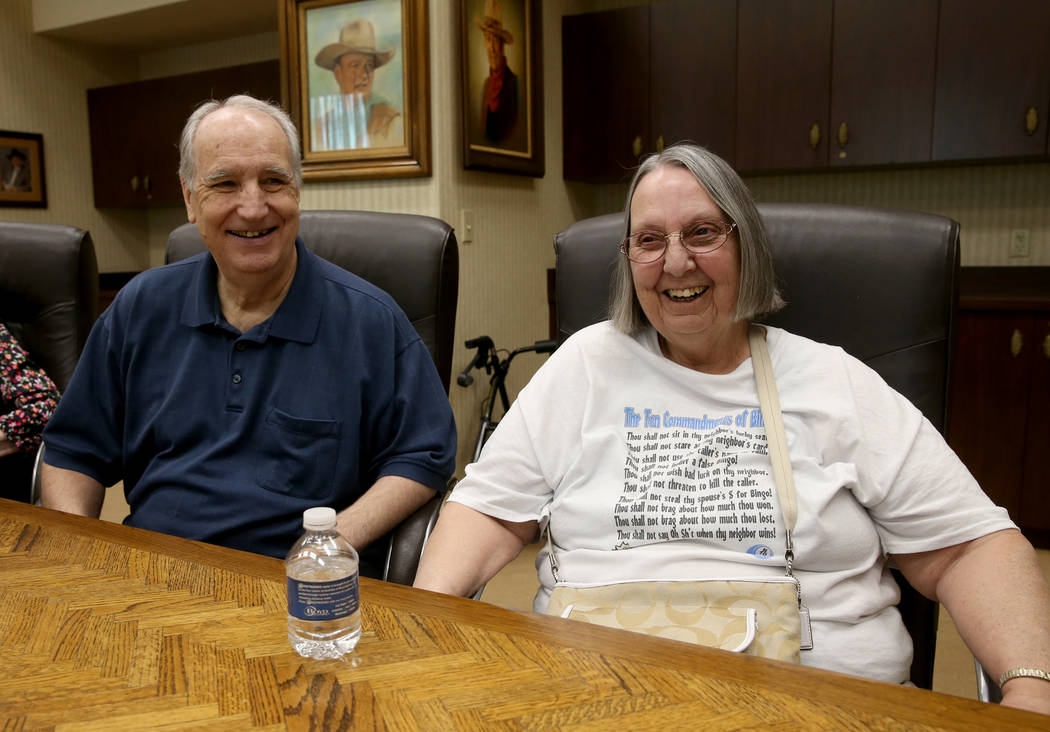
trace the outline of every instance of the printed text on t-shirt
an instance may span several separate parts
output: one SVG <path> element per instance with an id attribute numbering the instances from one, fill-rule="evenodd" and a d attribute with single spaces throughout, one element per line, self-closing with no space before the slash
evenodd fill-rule
<path id="1" fill-rule="evenodd" d="M 677 540 L 699 540 L 765 558 L 772 557 L 778 532 L 778 508 L 772 485 L 764 423 L 759 409 L 747 409 L 735 414 L 715 416 L 683 416 L 667 410 L 623 408 L 626 452 L 623 492 L 615 506 L 616 549 Z"/>

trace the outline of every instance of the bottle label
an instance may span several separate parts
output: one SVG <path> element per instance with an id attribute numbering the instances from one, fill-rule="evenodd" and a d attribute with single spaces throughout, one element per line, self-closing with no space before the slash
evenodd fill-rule
<path id="1" fill-rule="evenodd" d="M 304 620 L 333 620 L 349 616 L 356 612 L 359 606 L 359 593 L 358 572 L 337 580 L 318 582 L 303 581 L 287 578 L 288 613 L 294 617 Z"/>

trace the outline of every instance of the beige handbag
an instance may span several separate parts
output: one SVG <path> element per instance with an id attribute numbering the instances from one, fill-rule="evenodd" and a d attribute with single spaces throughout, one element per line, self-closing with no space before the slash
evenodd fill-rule
<path id="1" fill-rule="evenodd" d="M 799 662 L 800 650 L 812 648 L 808 610 L 802 602 L 801 588 L 791 569 L 794 558 L 792 536 L 797 516 L 797 506 L 784 429 L 771 364 L 762 328 L 752 325 L 749 332 L 752 359 L 778 495 L 784 518 L 786 542 L 786 573 L 784 577 L 670 580 L 642 580 L 603 584 L 560 582 L 548 521 L 547 532 L 548 552 L 555 583 L 547 613 L 559 616 L 784 661 Z"/>

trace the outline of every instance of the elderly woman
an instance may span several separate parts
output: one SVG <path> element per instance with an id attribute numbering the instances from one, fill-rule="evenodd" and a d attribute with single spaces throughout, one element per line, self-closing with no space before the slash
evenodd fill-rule
<path id="1" fill-rule="evenodd" d="M 643 162 L 627 196 L 627 226 L 609 320 L 582 330 L 565 342 L 532 379 L 448 501 L 420 564 L 417 587 L 468 596 L 518 554 L 549 520 L 561 581 L 606 583 L 639 579 L 784 575 L 784 526 L 765 440 L 748 336 L 751 321 L 782 306 L 774 281 L 770 250 L 760 217 L 744 183 L 724 161 L 699 147 L 679 144 Z M 765 335 L 775 374 L 797 495 L 794 571 L 811 614 L 812 650 L 802 650 L 801 663 L 899 683 L 907 680 L 912 644 L 895 606 L 899 592 L 885 565 L 893 560 L 916 589 L 944 604 L 982 664 L 995 676 L 1016 668 L 1050 670 L 1050 595 L 1032 550 L 1002 509 L 993 505 L 927 419 L 869 368 L 841 350 L 766 326 Z M 1004 684 L 1004 703 L 1050 713 L 1050 680 L 1022 675 Z M 541 585 L 534 608 L 545 610 L 555 581 L 544 548 L 537 562 Z"/>

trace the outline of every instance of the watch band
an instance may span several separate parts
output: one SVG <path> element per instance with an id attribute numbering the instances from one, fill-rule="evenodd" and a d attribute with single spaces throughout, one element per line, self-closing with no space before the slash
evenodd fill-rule
<path id="1" fill-rule="evenodd" d="M 1017 667 L 1004 672 L 999 679 L 999 686 L 1002 687 L 1005 682 L 1018 677 L 1025 677 L 1038 678 L 1050 682 L 1050 673 L 1042 669 L 1025 667 Z"/>

